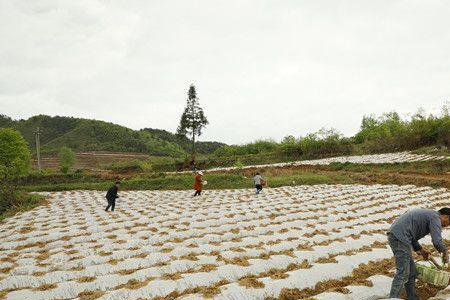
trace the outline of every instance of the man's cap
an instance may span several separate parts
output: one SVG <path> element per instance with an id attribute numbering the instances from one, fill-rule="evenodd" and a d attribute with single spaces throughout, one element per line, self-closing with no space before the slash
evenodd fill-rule
<path id="1" fill-rule="evenodd" d="M 203 172 L 201 171 L 199 171 L 198 174 L 203 175 Z"/>
<path id="2" fill-rule="evenodd" d="M 450 208 L 448 207 L 443 207 L 445 208 L 441 208 L 439 211 L 439 213 L 445 215 L 449 215 L 450 217 Z"/>

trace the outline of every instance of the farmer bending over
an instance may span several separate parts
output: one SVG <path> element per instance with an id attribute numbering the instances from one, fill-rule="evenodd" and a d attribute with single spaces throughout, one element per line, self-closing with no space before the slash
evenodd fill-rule
<path id="1" fill-rule="evenodd" d="M 398 298 L 405 287 L 408 300 L 414 300 L 419 299 L 415 293 L 415 281 L 416 273 L 415 264 L 413 260 L 411 248 L 422 255 L 425 260 L 428 260 L 431 252 L 419 244 L 418 240 L 431 233 L 432 242 L 434 246 L 442 255 L 444 263 L 448 262 L 448 251 L 442 239 L 441 234 L 442 228 L 450 225 L 450 208 L 446 207 L 436 211 L 425 209 L 414 209 L 409 211 L 396 219 L 389 229 L 388 236 L 389 245 L 395 257 L 396 271 L 392 284 L 390 292 L 390 298 Z"/>

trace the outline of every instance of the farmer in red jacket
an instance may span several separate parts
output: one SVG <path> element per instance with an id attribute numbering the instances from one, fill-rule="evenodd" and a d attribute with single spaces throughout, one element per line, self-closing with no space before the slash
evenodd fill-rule
<path id="1" fill-rule="evenodd" d="M 194 197 L 196 196 L 200 196 L 201 194 L 202 189 L 203 185 L 202 179 L 203 173 L 202 171 L 199 171 L 195 177 L 195 182 L 193 187 L 195 191 Z"/>

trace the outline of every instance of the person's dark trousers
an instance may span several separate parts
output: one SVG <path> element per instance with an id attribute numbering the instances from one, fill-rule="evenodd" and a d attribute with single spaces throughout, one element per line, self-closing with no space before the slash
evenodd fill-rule
<path id="1" fill-rule="evenodd" d="M 196 196 L 200 196 L 201 194 L 201 190 L 196 190 L 195 195 L 194 193 L 194 198 Z"/>
<path id="2" fill-rule="evenodd" d="M 393 234 L 389 233 L 388 236 L 388 241 L 395 258 L 396 269 L 396 273 L 393 280 L 391 287 L 390 294 L 390 298 L 400 298 L 400 295 L 404 288 L 406 288 L 407 300 L 419 300 L 415 293 L 415 288 L 416 270 L 414 261 L 412 257 L 412 249 L 411 245 L 406 244 L 397 239 Z"/>
<path id="3" fill-rule="evenodd" d="M 261 184 L 257 185 L 255 185 L 256 190 L 256 194 L 259 194 L 262 190 L 263 189 Z"/>
<path id="4" fill-rule="evenodd" d="M 111 211 L 114 211 L 115 205 L 115 199 L 107 199 L 108 201 L 108 205 L 105 210 L 105 211 L 109 211 L 108 210 L 111 206 Z"/>

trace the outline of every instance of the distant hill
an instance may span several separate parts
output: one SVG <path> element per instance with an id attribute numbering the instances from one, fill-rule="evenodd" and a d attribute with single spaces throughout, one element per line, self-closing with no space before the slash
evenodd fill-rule
<path id="1" fill-rule="evenodd" d="M 43 132 L 41 139 L 42 153 L 53 153 L 63 146 L 67 146 L 78 152 L 83 151 L 104 151 L 145 153 L 150 155 L 180 157 L 186 155 L 190 148 L 189 140 L 185 137 L 180 137 L 168 131 L 148 128 L 140 130 L 133 130 L 126 127 L 115 124 L 102 121 L 85 119 L 80 118 L 40 115 L 31 117 L 26 120 L 14 120 L 9 117 L 4 115 L 0 115 L 0 127 L 10 127 L 20 131 L 29 144 L 31 149 L 35 149 L 35 137 L 34 132 L 38 126 Z M 226 144 L 215 142 L 197 142 L 196 146 L 199 153 L 206 154 L 212 153 L 215 149 Z"/>

